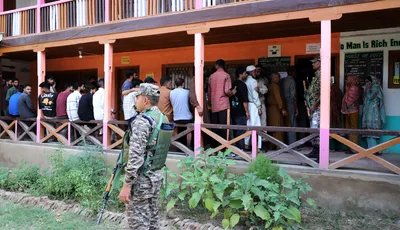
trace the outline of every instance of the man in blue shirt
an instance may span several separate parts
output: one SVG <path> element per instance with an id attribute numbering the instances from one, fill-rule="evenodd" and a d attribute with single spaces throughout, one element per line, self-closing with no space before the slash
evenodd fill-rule
<path id="1" fill-rule="evenodd" d="M 14 94 L 10 97 L 9 104 L 9 115 L 12 117 L 19 117 L 18 102 L 19 98 L 23 91 L 23 86 L 20 85 L 16 87 L 17 91 L 18 92 Z"/>
<path id="2" fill-rule="evenodd" d="M 178 124 L 185 124 L 192 123 L 193 116 L 190 110 L 189 105 L 189 90 L 185 89 L 184 88 L 184 79 L 178 77 L 175 81 L 176 88 L 170 92 L 170 99 L 173 109 L 173 117 L 175 123 Z M 176 140 L 179 142 L 185 145 L 185 146 L 189 146 L 187 144 L 186 135 Z M 186 127 L 177 127 L 178 134 L 186 130 Z M 190 147 L 193 147 L 194 141 L 193 135 L 190 143 Z"/>
<path id="3" fill-rule="evenodd" d="M 129 70 L 126 75 L 126 79 L 122 86 L 121 90 L 122 92 L 122 102 L 124 97 L 124 96 L 128 95 L 128 94 L 137 90 L 138 89 L 133 89 L 133 83 L 131 83 L 135 80 L 138 80 L 138 76 L 136 72 L 132 70 Z"/>

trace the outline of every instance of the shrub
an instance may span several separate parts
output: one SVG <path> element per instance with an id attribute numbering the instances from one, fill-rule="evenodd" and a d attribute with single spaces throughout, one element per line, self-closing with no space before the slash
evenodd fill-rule
<path id="1" fill-rule="evenodd" d="M 259 178 L 262 179 L 271 181 L 279 184 L 282 182 L 282 178 L 280 176 L 278 172 L 279 171 L 279 167 L 273 164 L 269 158 L 262 154 L 259 154 L 254 161 L 249 164 L 248 173 L 256 173 Z"/>
<path id="2" fill-rule="evenodd" d="M 0 171 L 0 187 L 7 190 L 14 191 L 22 192 L 30 190 L 37 182 L 41 176 L 39 172 L 40 168 L 37 166 L 27 166 L 26 162 L 22 162 L 20 167 L 15 169 L 9 170 L 2 168 Z"/>
<path id="3" fill-rule="evenodd" d="M 41 195 L 48 196 L 53 199 L 64 200 L 74 200 L 79 202 L 85 207 L 91 209 L 95 214 L 101 208 L 103 199 L 104 191 L 111 173 L 111 169 L 102 157 L 103 151 L 99 148 L 87 148 L 81 153 L 67 157 L 63 153 L 62 149 L 57 149 L 55 153 L 50 156 L 50 168 L 42 172 L 39 171 L 39 167 L 35 166 L 28 166 L 23 163 L 21 167 L 10 172 L 4 168 L 0 168 L 0 188 L 12 191 L 30 192 L 34 195 Z M 122 186 L 122 179 L 112 186 L 114 187 L 113 191 L 107 204 L 110 210 L 123 210 L 124 205 L 119 200 L 118 193 Z"/>
<path id="4" fill-rule="evenodd" d="M 84 206 L 95 210 L 99 207 L 102 200 L 103 190 L 99 188 L 104 188 L 107 183 L 107 175 L 109 175 L 108 165 L 102 157 L 101 159 L 102 151 L 99 149 L 88 149 L 83 153 L 65 158 L 60 151 L 50 157 L 51 161 L 50 169 L 42 177 L 38 188 L 41 193 L 56 199 L 61 199 L 63 200 L 70 199 L 79 201 Z"/>
<path id="5" fill-rule="evenodd" d="M 182 170 L 179 176 L 165 168 L 164 171 L 164 182 L 161 193 L 162 204 L 166 206 L 167 211 L 174 207 L 178 203 L 191 209 L 200 208 L 209 212 L 212 219 L 219 214 L 223 215 L 221 224 L 225 228 L 232 228 L 240 222 L 247 223 L 252 226 L 262 226 L 262 228 L 268 228 L 272 226 L 276 229 L 297 229 L 301 223 L 301 214 L 299 209 L 302 204 L 300 197 L 300 193 L 305 193 L 311 190 L 310 186 L 302 182 L 303 178 L 297 181 L 292 178 L 281 168 L 278 172 L 274 171 L 270 161 L 266 158 L 258 158 L 257 163 L 252 165 L 254 172 L 244 174 L 239 176 L 227 173 L 227 165 L 235 165 L 235 162 L 226 158 L 230 151 L 223 153 L 219 153 L 215 156 L 200 155 L 194 158 L 192 157 L 182 159 L 178 166 Z M 262 170 L 262 165 L 266 165 L 270 168 L 267 170 Z M 314 205 L 313 200 L 306 200 L 309 204 Z"/>

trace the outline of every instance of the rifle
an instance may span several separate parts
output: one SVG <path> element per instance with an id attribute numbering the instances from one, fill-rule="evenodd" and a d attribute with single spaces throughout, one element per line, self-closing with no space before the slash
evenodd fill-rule
<path id="1" fill-rule="evenodd" d="M 311 115 L 310 110 L 311 105 L 310 105 L 308 92 L 306 87 L 306 83 L 307 82 L 303 81 L 304 95 L 305 100 L 304 101 L 306 108 L 308 117 L 312 116 Z"/>
<path id="2" fill-rule="evenodd" d="M 106 188 L 105 193 L 103 200 L 103 205 L 101 210 L 97 221 L 97 225 L 99 225 L 101 222 L 102 217 L 104 213 L 104 211 L 106 207 L 107 202 L 109 198 L 113 188 L 113 184 L 118 180 L 124 167 L 123 157 L 124 149 L 120 152 L 117 162 L 117 163 L 113 170 L 113 172 L 110 178 Z"/>

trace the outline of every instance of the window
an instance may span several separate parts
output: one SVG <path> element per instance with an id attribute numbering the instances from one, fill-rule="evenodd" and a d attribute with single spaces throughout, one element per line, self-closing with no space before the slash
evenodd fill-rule
<path id="1" fill-rule="evenodd" d="M 400 51 L 390 51 L 389 54 L 389 69 L 388 84 L 388 88 L 400 88 Z"/>
<path id="2" fill-rule="evenodd" d="M 175 79 L 180 78 L 184 78 L 185 82 L 184 87 L 189 90 L 191 80 L 194 75 L 194 63 L 186 63 L 184 64 L 179 64 L 163 65 L 163 76 L 170 76 L 172 81 L 172 87 L 175 88 Z M 254 64 L 254 60 L 235 60 L 233 61 L 226 61 L 225 70 L 231 76 L 231 80 L 233 81 L 237 78 L 235 76 L 236 68 L 241 67 L 246 67 Z M 208 78 L 211 74 L 215 72 L 215 62 L 206 62 L 204 68 L 203 74 L 205 78 L 204 83 L 206 86 Z"/>
<path id="3" fill-rule="evenodd" d="M 185 64 L 177 64 L 167 65 L 163 65 L 163 76 L 168 76 L 171 78 L 172 82 L 172 87 L 175 88 L 175 81 L 177 78 L 181 78 L 185 79 L 184 87 L 185 89 L 189 89 L 190 85 L 190 81 L 194 74 L 194 67 L 192 63 L 189 63 Z"/>

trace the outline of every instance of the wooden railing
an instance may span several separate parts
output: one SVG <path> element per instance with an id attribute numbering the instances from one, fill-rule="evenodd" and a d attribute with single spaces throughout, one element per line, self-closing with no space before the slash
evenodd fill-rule
<path id="1" fill-rule="evenodd" d="M 19 9 L 4 12 L 0 12 L 0 31 L 3 32 L 5 37 L 25 35 L 40 32 L 44 32 L 61 30 L 69 28 L 92 25 L 106 22 L 107 15 L 110 21 L 116 21 L 124 19 L 157 15 L 172 12 L 177 12 L 194 10 L 196 0 L 60 0 L 51 3 L 41 4 Z M 202 7 L 210 7 L 223 4 L 246 1 L 248 0 L 202 0 Z M 106 3 L 109 3 L 109 9 L 106 8 Z M 40 25 L 36 22 L 40 20 Z M 36 27 L 40 26 L 39 31 Z M 39 14 L 36 13 L 39 8 Z"/>
<path id="2" fill-rule="evenodd" d="M 0 32 L 4 32 L 4 36 L 16 36 L 25 35 L 29 34 L 36 33 L 36 6 L 32 6 L 34 7 L 29 7 L 0 13 Z"/>
<path id="3" fill-rule="evenodd" d="M 202 5 L 203 9 L 205 7 L 210 7 L 218 5 L 228 4 L 232 3 L 236 3 L 250 1 L 248 0 L 202 0 Z"/>
<path id="4" fill-rule="evenodd" d="M 258 136 L 262 136 L 270 143 L 278 147 L 278 149 L 273 151 L 269 151 L 265 154 L 273 160 L 280 163 L 300 164 L 309 166 L 313 168 L 319 168 L 319 163 L 314 159 L 310 159 L 307 155 L 305 151 L 300 151 L 298 147 L 319 136 L 319 129 L 282 127 L 260 127 L 225 125 L 205 124 L 201 124 L 201 130 L 203 137 L 208 139 L 204 146 L 211 142 L 212 139 L 219 143 L 213 150 L 208 150 L 206 154 L 212 154 L 225 149 L 229 149 L 236 155 L 236 159 L 241 159 L 250 162 L 260 153 L 257 148 L 256 140 Z M 67 120 L 62 120 L 50 119 L 52 120 L 41 119 L 40 124 L 39 134 L 35 132 L 37 124 L 36 118 L 28 119 L 15 119 L 8 117 L 0 117 L 0 139 L 4 139 L 18 142 L 23 141 L 36 142 L 39 140 L 38 144 L 59 143 L 72 148 L 87 145 L 102 146 L 109 150 L 120 150 L 127 125 L 127 121 L 109 121 L 107 125 L 107 137 L 102 136 L 103 128 L 103 121 L 95 121 L 85 122 L 79 121 L 71 122 Z M 355 168 L 365 169 L 375 171 L 375 169 L 381 167 L 378 171 L 391 172 L 400 175 L 400 159 L 392 156 L 399 156 L 397 155 L 389 155 L 377 156 L 377 153 L 396 145 L 400 144 L 400 131 L 369 130 L 331 129 L 330 136 L 356 152 L 352 155 L 338 158 L 328 154 L 329 162 L 329 169 L 332 170 L 344 168 L 352 168 L 355 162 L 364 158 L 367 158 L 377 163 L 373 169 L 369 168 L 369 163 L 366 165 L 361 164 Z M 171 141 L 171 152 L 179 151 L 183 153 L 187 156 L 195 156 L 194 149 L 190 147 L 189 142 L 183 144 L 181 138 L 193 133 L 195 128 L 194 124 L 180 125 L 176 125 L 187 129 L 174 135 Z M 366 149 L 346 139 L 345 136 L 350 134 L 382 136 L 391 136 L 391 139 L 372 148 Z M 306 134 L 305 137 L 289 145 L 273 137 L 273 132 L 293 132 Z M 235 143 L 247 137 L 251 137 L 252 149 L 251 151 L 240 149 L 235 146 Z M 229 134 L 234 130 L 243 130 L 243 134 L 237 137 L 233 137 L 230 135 L 222 137 L 216 134 L 218 129 L 227 130 Z M 104 138 L 106 139 L 107 145 L 103 145 Z"/>
<path id="5" fill-rule="evenodd" d="M 128 18 L 150 16 L 170 12 L 174 12 L 191 10 L 195 8 L 195 0 L 110 0 L 111 12 L 111 21 L 114 21 Z"/>
<path id="6" fill-rule="evenodd" d="M 42 5 L 41 8 L 41 32 L 58 30 L 75 27 L 90 25 L 101 23 L 105 21 L 105 8 L 104 0 L 61 0 L 63 1 L 54 2 Z"/>

